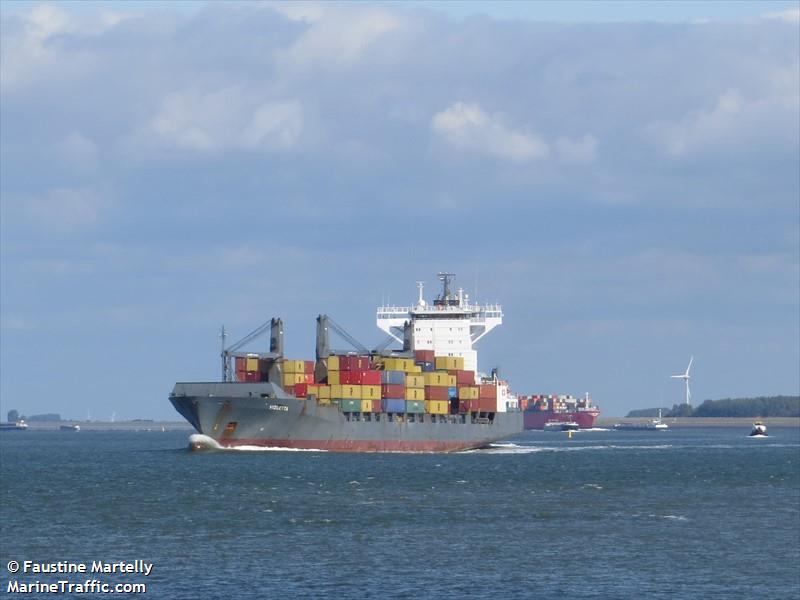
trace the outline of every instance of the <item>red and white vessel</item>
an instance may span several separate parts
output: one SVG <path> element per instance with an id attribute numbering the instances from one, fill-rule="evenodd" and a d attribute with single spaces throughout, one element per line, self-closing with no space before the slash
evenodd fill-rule
<path id="1" fill-rule="evenodd" d="M 544 430 L 546 426 L 553 427 L 550 423 L 577 423 L 580 429 L 591 429 L 600 413 L 599 407 L 593 405 L 588 393 L 583 399 L 577 399 L 569 395 L 535 395 L 518 397 L 519 406 L 523 413 L 525 430 Z"/>

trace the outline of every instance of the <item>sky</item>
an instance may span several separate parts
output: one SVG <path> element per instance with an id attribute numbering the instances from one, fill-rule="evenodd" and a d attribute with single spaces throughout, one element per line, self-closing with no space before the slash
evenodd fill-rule
<path id="1" fill-rule="evenodd" d="M 691 355 L 693 403 L 708 399 L 800 393 L 800 6 L 797 2 L 560 3 L 62 3 L 2 2 L 0 18 L 0 417 L 13 407 L 26 415 L 56 411 L 66 418 L 179 419 L 166 398 L 175 382 L 219 379 L 219 329 L 224 323 L 234 341 L 275 315 L 284 319 L 288 358 L 313 358 L 316 315 L 326 312 L 368 347 L 385 337 L 375 325 L 375 308 L 383 302 L 410 304 L 416 297 L 415 281 L 425 281 L 428 300 L 437 292 L 436 272 L 449 270 L 474 300 L 502 303 L 505 322 L 477 344 L 481 369 L 498 367 L 516 393 L 590 393 L 606 417 L 683 401 L 683 383 L 668 376 L 684 371 Z"/>

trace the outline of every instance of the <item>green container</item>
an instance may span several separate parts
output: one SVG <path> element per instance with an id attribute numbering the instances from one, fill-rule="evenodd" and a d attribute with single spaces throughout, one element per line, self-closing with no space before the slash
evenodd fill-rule
<path id="1" fill-rule="evenodd" d="M 425 413 L 425 401 L 407 400 L 406 403 L 406 413 Z"/>
<path id="2" fill-rule="evenodd" d="M 352 399 L 340 399 L 340 407 L 342 412 L 361 412 L 362 404 L 362 400 Z"/>

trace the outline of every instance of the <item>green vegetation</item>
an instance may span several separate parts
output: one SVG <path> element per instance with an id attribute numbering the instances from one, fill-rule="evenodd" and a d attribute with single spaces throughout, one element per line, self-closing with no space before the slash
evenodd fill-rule
<path id="1" fill-rule="evenodd" d="M 667 407 L 660 408 L 652 408 L 642 409 L 630 411 L 627 415 L 628 418 L 653 418 L 658 417 L 660 409 L 662 412 L 662 416 L 667 415 L 671 409 Z"/>
<path id="2" fill-rule="evenodd" d="M 707 400 L 693 411 L 693 416 L 702 417 L 800 417 L 800 396 L 777 396 L 775 397 L 764 397 L 716 400 L 716 401 Z"/>
<path id="3" fill-rule="evenodd" d="M 54 413 L 47 413 L 43 414 L 32 415 L 26 419 L 29 421 L 44 421 L 48 422 L 53 421 L 61 421 L 61 417 L 60 414 Z"/>
<path id="4" fill-rule="evenodd" d="M 775 396 L 773 397 L 739 398 L 732 399 L 706 400 L 699 406 L 694 408 L 684 403 L 674 405 L 672 409 L 662 408 L 662 417 L 800 417 L 800 396 Z M 628 413 L 627 417 L 653 417 L 658 415 L 658 408 L 652 408 L 632 411 Z"/>

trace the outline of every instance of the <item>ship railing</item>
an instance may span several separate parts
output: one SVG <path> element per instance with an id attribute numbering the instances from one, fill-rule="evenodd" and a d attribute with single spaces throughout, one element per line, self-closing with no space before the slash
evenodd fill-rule
<path id="1" fill-rule="evenodd" d="M 502 307 L 498 304 L 488 304 L 484 305 L 470 304 L 465 304 L 462 306 L 443 306 L 435 308 L 426 308 L 425 312 L 435 313 L 438 312 L 474 312 L 486 318 L 503 318 Z M 377 314 L 378 318 L 393 318 L 406 316 L 413 310 L 417 310 L 416 307 L 385 305 L 377 308 Z"/>

